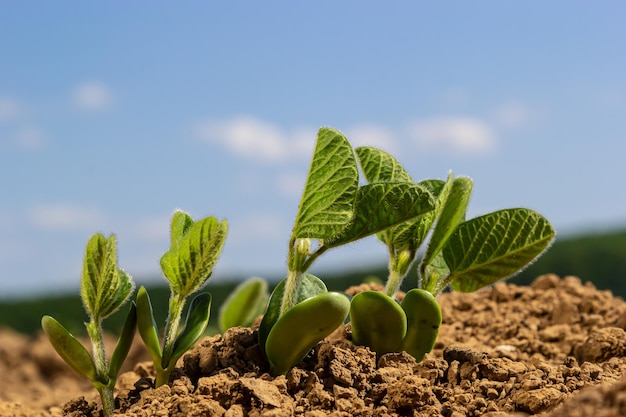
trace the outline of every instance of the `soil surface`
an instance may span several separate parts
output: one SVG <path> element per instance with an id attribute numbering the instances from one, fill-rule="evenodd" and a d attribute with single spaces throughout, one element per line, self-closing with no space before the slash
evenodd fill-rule
<path id="1" fill-rule="evenodd" d="M 153 369 L 138 341 L 126 364 L 131 367 L 119 377 L 117 391 L 117 410 L 120 416 L 305 416 L 309 417 L 324 416 L 521 416 L 539 414 L 547 416 L 626 416 L 626 302 L 607 291 L 600 291 L 575 277 L 539 276 L 529 287 L 501 283 L 472 294 L 446 293 L 439 297 L 444 319 L 434 351 L 419 363 L 405 353 L 383 355 L 379 360 L 369 349 L 351 345 L 349 325 L 323 341 L 296 367 L 285 376 L 271 377 L 256 340 L 256 329 L 234 328 L 221 335 L 205 338 L 182 358 L 168 385 L 153 389 Z M 0 392 L 0 416 L 99 416 L 101 412 L 97 393 L 63 363 L 42 336 L 31 338 L 0 329 L 0 371 L 3 377 Z M 349 289 L 353 293 L 367 287 Z"/>

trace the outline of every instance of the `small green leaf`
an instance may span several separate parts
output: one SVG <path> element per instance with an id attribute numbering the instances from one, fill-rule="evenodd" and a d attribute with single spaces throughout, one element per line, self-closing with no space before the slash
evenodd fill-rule
<path id="1" fill-rule="evenodd" d="M 413 183 L 413 180 L 399 162 L 391 155 L 379 149 L 371 147 L 357 147 L 355 151 L 365 177 L 368 183 L 383 182 L 406 182 Z"/>
<path id="2" fill-rule="evenodd" d="M 471 179 L 466 177 L 453 178 L 451 173 L 447 182 L 440 196 L 440 210 L 427 248 L 421 263 L 420 270 L 424 284 L 424 288 L 432 292 L 437 283 L 425 273 L 428 265 L 432 263 L 435 258 L 442 249 L 446 241 L 458 225 L 464 220 L 473 185 Z"/>
<path id="3" fill-rule="evenodd" d="M 353 217 L 353 208 L 358 186 L 358 172 L 353 151 L 347 139 L 338 131 L 328 128 L 320 128 L 306 183 L 296 218 L 292 236 L 292 240 L 302 238 L 312 238 L 324 240 L 333 238 L 340 234 L 350 223 Z"/>
<path id="4" fill-rule="evenodd" d="M 155 322 L 152 308 L 149 296 L 144 286 L 142 286 L 138 291 L 136 299 L 137 319 L 137 326 L 139 333 L 153 360 L 155 367 L 159 367 L 161 363 L 162 353 L 158 335 L 157 326 Z"/>
<path id="5" fill-rule="evenodd" d="M 184 328 L 178 336 L 174 344 L 171 358 L 163 358 L 163 367 L 168 368 L 170 364 L 174 364 L 186 351 L 190 349 L 193 345 L 203 334 L 208 324 L 210 316 L 211 294 L 204 292 L 197 295 L 190 304 L 187 315 Z"/>
<path id="6" fill-rule="evenodd" d="M 459 225 L 443 247 L 443 255 L 450 270 L 448 281 L 454 290 L 465 292 L 471 292 L 515 274 L 529 264 L 549 247 L 555 236 L 555 231 L 547 220 L 537 212 L 522 208 L 500 210 L 472 219 Z"/>
<path id="7" fill-rule="evenodd" d="M 351 224 L 337 238 L 324 242 L 327 247 L 334 247 L 360 239 L 409 220 L 428 212 L 434 210 L 434 199 L 426 188 L 413 183 L 401 182 L 380 182 L 362 186 L 358 189 L 355 207 L 355 215 Z"/>
<path id="8" fill-rule="evenodd" d="M 350 317 L 352 329 L 352 341 L 357 345 L 366 346 L 376 353 L 378 357 L 390 352 L 398 352 L 407 331 L 407 319 L 404 311 L 396 301 L 381 292 L 373 291 L 363 291 L 352 298 L 350 310 Z"/>
<path id="9" fill-rule="evenodd" d="M 46 315 L 42 319 L 42 328 L 55 350 L 68 365 L 78 373 L 93 382 L 98 381 L 97 373 L 93 359 L 83 345 L 68 331 L 57 321 L 50 316 Z"/>
<path id="10" fill-rule="evenodd" d="M 194 221 L 190 215 L 185 212 L 181 210 L 176 210 L 173 214 L 171 222 L 171 231 L 170 235 L 171 241 L 171 246 L 175 246 L 183 237 L 187 233 L 189 229 L 194 223 Z"/>
<path id="11" fill-rule="evenodd" d="M 212 270 L 220 255 L 224 244 L 229 224 L 225 221 L 218 222 L 215 217 L 208 217 L 193 224 L 186 232 L 183 237 L 162 256 L 160 263 L 164 274 L 170 283 L 172 291 L 177 295 L 188 296 L 203 286 L 212 274 Z"/>
<path id="12" fill-rule="evenodd" d="M 116 238 L 112 234 L 108 239 L 98 233 L 93 235 L 87 243 L 84 260 L 81 283 L 81 297 L 85 308 L 89 315 L 97 322 L 102 320 L 117 311 L 127 300 L 133 291 L 134 285 L 129 275 L 122 270 L 117 268 L 117 261 Z"/>
<path id="13" fill-rule="evenodd" d="M 123 363 L 127 356 L 132 345 L 135 333 L 137 321 L 137 312 L 135 303 L 133 302 L 129 311 L 122 331 L 112 355 L 109 366 L 108 375 L 113 382 L 117 377 Z"/>
<path id="14" fill-rule="evenodd" d="M 272 374 L 277 375 L 285 374 L 301 360 L 305 357 L 311 348 L 341 325 L 347 316 L 350 308 L 350 302 L 345 295 L 335 292 L 325 292 L 300 302 L 281 317 L 272 328 L 266 342 L 265 350 L 271 369 Z"/>
<path id="15" fill-rule="evenodd" d="M 221 332 L 225 332 L 229 328 L 238 326 L 245 327 L 250 327 L 258 316 L 263 312 L 269 297 L 267 288 L 268 286 L 266 281 L 260 278 L 251 278 L 239 284 L 229 295 L 221 305 L 219 315 L 219 325 Z"/>
<path id="16" fill-rule="evenodd" d="M 403 300 L 401 305 L 406 314 L 407 322 L 407 332 L 402 344 L 402 349 L 413 356 L 419 363 L 423 358 L 424 354 L 431 352 L 435 344 L 442 321 L 442 313 L 439 304 L 433 295 L 427 291 L 420 289 L 413 289 L 408 291 Z"/>
<path id="17" fill-rule="evenodd" d="M 280 316 L 280 312 L 281 304 L 284 294 L 286 279 L 284 279 L 276 286 L 271 295 L 268 303 L 267 308 L 259 327 L 258 334 L 259 344 L 264 353 L 267 339 L 271 330 L 278 320 Z M 314 296 L 327 292 L 327 288 L 323 281 L 312 274 L 304 273 L 298 290 L 296 304 Z"/>

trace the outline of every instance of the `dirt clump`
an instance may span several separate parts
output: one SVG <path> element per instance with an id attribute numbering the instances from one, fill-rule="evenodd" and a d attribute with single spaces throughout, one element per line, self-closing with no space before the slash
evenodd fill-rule
<path id="1" fill-rule="evenodd" d="M 153 388 L 154 371 L 150 362 L 139 362 L 134 369 L 121 375 L 117 389 L 117 410 L 122 417 L 163 415 L 180 416 L 211 415 L 228 417 L 245 416 L 447 416 L 521 416 L 542 413 L 549 416 L 595 416 L 626 415 L 626 381 L 623 376 L 626 365 L 626 302 L 607 291 L 600 291 L 574 277 L 560 278 L 554 275 L 543 275 L 528 286 L 501 283 L 472 294 L 446 293 L 439 297 L 444 319 L 435 349 L 419 364 L 407 353 L 388 354 L 378 358 L 369 349 L 351 344 L 349 326 L 318 344 L 287 376 L 272 377 L 257 342 L 257 329 L 233 328 L 224 334 L 205 338 L 181 359 L 167 386 Z M 19 366 L 31 369 L 10 377 L 24 380 L 22 396 L 11 390 L 0 394 L 0 415 L 39 416 L 97 416 L 101 411 L 93 391 L 71 385 L 70 372 L 50 357 L 46 366 L 58 366 L 56 377 L 35 361 L 35 356 L 25 356 Z M 40 391 L 41 397 L 56 389 L 74 396 L 72 401 L 52 396 L 46 401 L 37 403 L 27 400 L 26 391 L 36 398 L 37 380 L 50 391 Z M 19 348 L 5 349 L 3 332 L 0 371 L 5 371 L 9 359 L 5 351 L 19 352 Z M 75 376 L 72 384 L 80 384 Z"/>

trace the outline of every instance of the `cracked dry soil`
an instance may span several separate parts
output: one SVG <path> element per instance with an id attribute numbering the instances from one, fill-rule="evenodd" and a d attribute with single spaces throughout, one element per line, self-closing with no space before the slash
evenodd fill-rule
<path id="1" fill-rule="evenodd" d="M 133 368 L 120 376 L 117 389 L 117 411 L 120 416 L 352 416 L 521 416 L 539 414 L 547 416 L 626 416 L 626 331 L 626 302 L 607 291 L 600 291 L 575 277 L 560 278 L 554 275 L 542 275 L 528 287 L 502 283 L 472 294 L 446 293 L 439 297 L 444 319 L 434 351 L 419 363 L 405 353 L 384 355 L 378 360 L 368 349 L 351 345 L 349 328 L 339 331 L 321 343 L 295 368 L 285 376 L 271 377 L 257 343 L 255 329 L 235 328 L 222 335 L 205 338 L 181 359 L 169 385 L 154 389 L 151 362 L 140 362 L 146 353 L 135 349 L 127 361 Z M 98 395 L 58 359 L 42 336 L 32 339 L 5 331 L 0 332 L 0 370 L 4 378 L 0 395 L 0 416 L 100 416 Z M 349 289 L 353 294 L 363 288 Z"/>

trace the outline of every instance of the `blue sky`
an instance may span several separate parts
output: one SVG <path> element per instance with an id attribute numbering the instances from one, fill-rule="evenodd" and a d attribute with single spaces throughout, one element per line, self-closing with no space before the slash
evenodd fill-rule
<path id="1" fill-rule="evenodd" d="M 196 218 L 212 215 L 230 220 L 230 234 L 213 279 L 218 280 L 234 273 L 280 279 L 285 270 L 286 247 L 318 127 L 331 126 L 345 133 L 353 145 L 374 145 L 392 152 L 416 179 L 444 178 L 449 170 L 475 179 L 469 216 L 507 207 L 530 207 L 547 216 L 561 235 L 626 226 L 626 198 L 623 167 L 626 150 L 626 9 L 624 2 L 533 1 L 516 2 L 370 2 L 366 1 L 268 2 L 80 2 L 4 1 L 0 8 L 0 297 L 78 289 L 85 242 L 93 232 L 117 234 L 120 266 L 138 280 L 161 279 L 157 261 L 168 246 L 169 217 L 175 208 L 182 208 Z M 316 271 L 385 262 L 385 248 L 373 239 L 333 251 L 318 261 Z"/>

